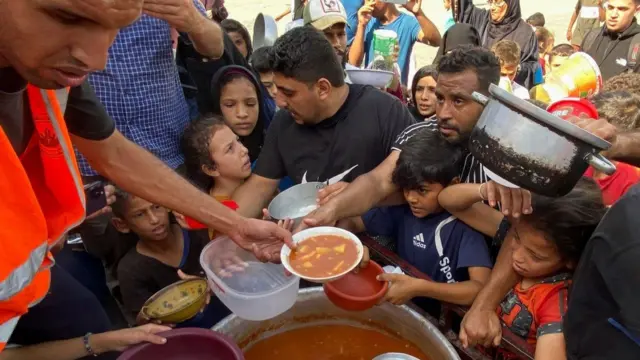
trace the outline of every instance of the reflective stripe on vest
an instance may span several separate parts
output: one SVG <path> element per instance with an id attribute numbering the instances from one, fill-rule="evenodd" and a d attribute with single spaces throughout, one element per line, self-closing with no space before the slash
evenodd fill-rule
<path id="1" fill-rule="evenodd" d="M 32 251 L 29 258 L 21 265 L 13 270 L 0 284 L 0 301 L 6 300 L 12 297 L 29 284 L 39 269 L 48 251 L 48 247 L 46 241 L 40 246 Z"/>
<path id="2" fill-rule="evenodd" d="M 11 338 L 12 333 L 16 326 L 20 317 L 21 316 L 17 316 L 15 317 L 10 319 L 2 324 L 0 324 L 0 341 L 1 345 L 0 346 L 4 346 L 9 340 L 10 336 Z"/>

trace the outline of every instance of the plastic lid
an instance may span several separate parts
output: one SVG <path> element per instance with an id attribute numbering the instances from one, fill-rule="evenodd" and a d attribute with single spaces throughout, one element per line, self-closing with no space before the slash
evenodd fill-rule
<path id="1" fill-rule="evenodd" d="M 598 118 L 598 112 L 596 108 L 592 103 L 585 99 L 579 98 L 566 98 L 554 102 L 547 107 L 547 111 L 558 117 L 565 119 L 570 116 L 585 116 L 589 118 L 596 119 Z"/>
<path id="2" fill-rule="evenodd" d="M 395 31 L 387 29 L 378 29 L 374 31 L 374 33 L 375 35 L 385 37 L 394 39 L 398 37 L 398 35 Z"/>
<path id="3" fill-rule="evenodd" d="M 222 236 L 211 241 L 203 250 L 200 257 L 200 262 L 208 277 L 222 292 L 241 297 L 258 297 L 270 295 L 298 279 L 294 276 L 285 276 L 285 269 L 281 264 L 263 263 L 249 252 L 242 249 L 226 236 Z"/>

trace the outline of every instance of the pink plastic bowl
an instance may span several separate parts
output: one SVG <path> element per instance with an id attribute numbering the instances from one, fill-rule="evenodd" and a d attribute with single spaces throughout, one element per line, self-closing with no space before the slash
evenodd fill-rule
<path id="1" fill-rule="evenodd" d="M 128 349 L 119 356 L 117 360 L 151 360 L 155 359 L 172 360 L 199 360 L 203 359 L 212 360 L 244 360 L 243 354 L 239 347 L 229 338 L 221 334 L 208 329 L 192 328 L 182 328 L 158 334 L 168 339 L 165 345 L 158 345 L 147 343 L 137 345 Z"/>

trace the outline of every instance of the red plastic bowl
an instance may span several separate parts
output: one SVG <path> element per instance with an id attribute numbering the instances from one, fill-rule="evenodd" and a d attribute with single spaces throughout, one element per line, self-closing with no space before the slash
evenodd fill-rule
<path id="1" fill-rule="evenodd" d="M 598 112 L 596 107 L 588 100 L 580 98 L 566 98 L 556 101 L 548 106 L 547 111 L 561 118 L 565 119 L 569 116 L 574 116 L 579 117 L 583 115 L 593 119 L 598 119 Z"/>
<path id="2" fill-rule="evenodd" d="M 158 345 L 147 343 L 137 345 L 128 349 L 119 356 L 117 360 L 148 360 L 152 359 L 175 360 L 197 360 L 201 359 L 220 360 L 244 360 L 243 354 L 239 347 L 229 338 L 221 334 L 208 329 L 194 328 L 181 328 L 158 334 L 168 339 L 165 345 Z"/>
<path id="3" fill-rule="evenodd" d="M 357 273 L 352 272 L 335 281 L 324 284 L 323 288 L 326 295 L 333 304 L 345 310 L 352 311 L 361 311 L 366 310 L 376 305 L 379 301 L 386 293 L 388 289 L 388 282 L 377 281 L 377 276 L 384 272 L 381 266 L 371 260 L 368 266 Z"/>

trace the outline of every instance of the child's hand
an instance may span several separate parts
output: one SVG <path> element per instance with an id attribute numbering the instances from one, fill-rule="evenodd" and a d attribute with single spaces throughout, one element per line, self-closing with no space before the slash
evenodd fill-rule
<path id="1" fill-rule="evenodd" d="M 527 190 L 519 188 L 512 188 L 501 185 L 493 181 L 489 181 L 480 185 L 479 189 L 480 197 L 484 200 L 488 201 L 490 206 L 493 207 L 500 203 L 502 213 L 506 216 L 512 216 L 516 218 L 523 214 L 531 214 L 533 210 L 531 204 L 531 193 Z"/>
<path id="2" fill-rule="evenodd" d="M 364 246 L 363 247 L 363 256 L 361 261 L 359 265 L 352 271 L 355 273 L 357 273 L 362 267 L 362 269 L 367 267 L 369 264 L 370 258 L 369 251 L 368 247 Z"/>
<path id="3" fill-rule="evenodd" d="M 382 302 L 387 301 L 395 305 L 402 305 L 409 301 L 416 296 L 416 284 L 419 280 L 403 274 L 391 274 L 385 273 L 377 276 L 377 280 L 382 281 L 388 281 L 390 284 L 387 292 L 381 301 Z"/>
<path id="4" fill-rule="evenodd" d="M 294 221 L 294 220 L 288 218 L 283 220 L 278 220 L 277 224 L 280 227 L 291 232 L 293 231 Z M 274 219 L 270 217 L 270 215 L 268 211 L 268 209 L 264 208 L 263 211 L 263 218 L 261 219 L 269 221 L 274 220 Z"/>

